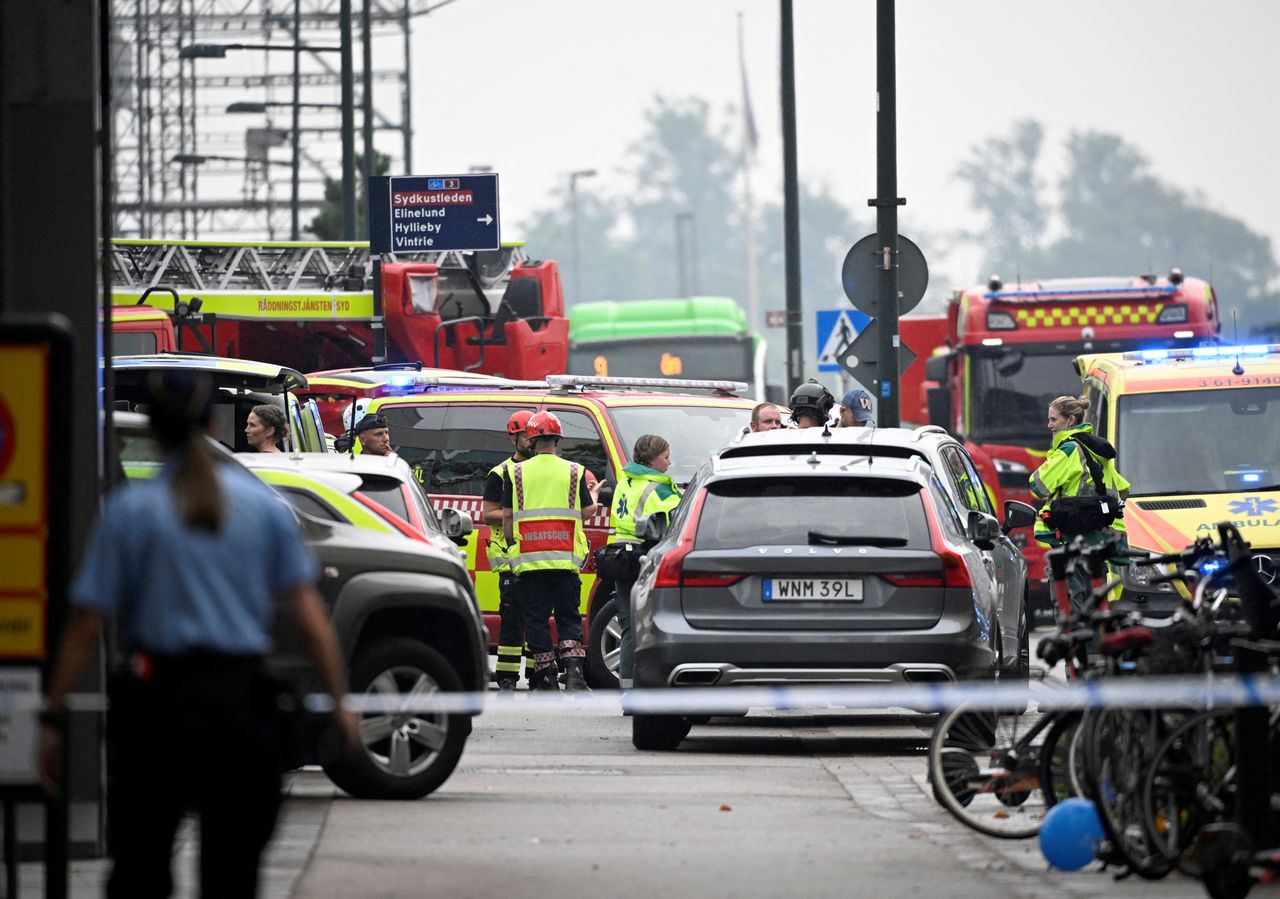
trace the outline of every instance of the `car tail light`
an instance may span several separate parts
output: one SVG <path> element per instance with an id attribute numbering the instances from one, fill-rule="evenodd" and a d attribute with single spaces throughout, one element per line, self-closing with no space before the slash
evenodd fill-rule
<path id="1" fill-rule="evenodd" d="M 932 549 L 939 554 L 943 565 L 941 576 L 941 586 L 972 589 L 973 584 L 963 557 L 948 544 L 943 536 L 937 517 L 942 514 L 930 497 L 927 501 L 927 514 Z"/>
<path id="2" fill-rule="evenodd" d="M 683 563 L 685 558 L 692 550 L 699 517 L 706 495 L 704 490 L 694 500 L 686 517 L 682 533 L 676 547 L 666 553 L 659 565 L 654 582 L 654 588 L 680 588 L 683 580 L 686 585 L 694 586 L 694 578 L 685 579 L 683 573 Z M 716 576 L 696 575 L 698 579 Z"/>

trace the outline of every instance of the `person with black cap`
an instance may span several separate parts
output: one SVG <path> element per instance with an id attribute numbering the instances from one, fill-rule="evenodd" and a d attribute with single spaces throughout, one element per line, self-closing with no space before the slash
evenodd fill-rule
<path id="1" fill-rule="evenodd" d="M 348 750 L 359 748 L 359 723 L 343 705 L 346 676 L 323 600 L 314 586 L 318 567 L 302 541 L 293 514 L 272 490 L 241 466 L 216 460 L 207 437 L 215 388 L 210 378 L 183 371 L 151 375 L 148 405 L 152 430 L 167 458 L 158 478 L 126 484 L 108 494 L 71 590 L 72 615 L 66 627 L 41 721 L 39 769 L 43 785 L 51 793 L 61 788 L 63 742 L 68 723 L 67 698 L 92 659 L 107 619 L 115 619 L 126 662 L 110 680 L 107 737 L 109 852 L 113 861 L 106 888 L 107 897 L 160 897 L 172 893 L 171 851 L 176 830 L 188 809 L 200 815 L 201 895 L 248 897 L 256 894 L 259 858 L 273 831 L 281 800 L 282 772 L 291 762 L 278 706 L 279 686 L 263 671 L 278 601 L 288 608 L 334 702 L 334 721 Z"/>
<path id="2" fill-rule="evenodd" d="M 790 398 L 789 403 L 793 423 L 799 428 L 820 427 L 826 425 L 830 411 L 834 405 L 834 397 L 823 385 L 812 378 L 795 388 Z"/>
<path id="3" fill-rule="evenodd" d="M 856 427 L 865 427 L 873 422 L 873 409 L 872 398 L 867 391 L 860 389 L 851 389 L 843 396 L 839 418 L 839 426 L 843 428 Z"/>
<path id="4" fill-rule="evenodd" d="M 379 414 L 375 413 L 365 415 L 355 427 L 355 435 L 359 439 L 362 453 L 383 456 L 392 455 L 393 451 L 391 446 L 389 428 L 387 420 Z"/>

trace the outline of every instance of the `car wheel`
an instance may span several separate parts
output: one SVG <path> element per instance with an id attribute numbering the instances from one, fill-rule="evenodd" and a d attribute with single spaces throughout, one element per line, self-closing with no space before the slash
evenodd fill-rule
<path id="1" fill-rule="evenodd" d="M 670 751 L 675 750 L 690 731 L 693 722 L 688 716 L 668 715 L 650 715 L 634 714 L 632 718 L 632 742 L 636 749 L 645 750 Z"/>
<path id="2" fill-rule="evenodd" d="M 588 685 L 595 689 L 617 689 L 620 685 L 618 674 L 620 663 L 620 646 L 621 638 L 620 625 L 616 612 L 616 599 L 609 599 L 592 614 L 588 643 L 587 674 Z"/>
<path id="3" fill-rule="evenodd" d="M 428 795 L 444 783 L 459 762 L 470 728 L 466 715 L 423 711 L 392 712 L 366 711 L 359 716 L 362 751 L 345 753 L 325 766 L 326 772 L 338 787 L 360 799 L 416 799 Z M 461 680 L 449 662 L 437 651 L 418 641 L 400 638 L 379 641 L 357 655 L 351 667 L 350 692 L 379 700 L 398 695 L 426 696 L 437 692 L 462 692 Z"/>
<path id="4" fill-rule="evenodd" d="M 1013 678 L 1020 682 L 1026 682 L 1030 675 L 1030 621 L 1028 611 L 1029 602 L 1025 592 L 1019 614 L 1017 636 L 1017 655 L 1012 674 Z"/>

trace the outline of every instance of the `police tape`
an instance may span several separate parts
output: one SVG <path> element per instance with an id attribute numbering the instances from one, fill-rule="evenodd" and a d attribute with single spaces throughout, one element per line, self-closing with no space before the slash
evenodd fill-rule
<path id="1" fill-rule="evenodd" d="M 572 692 L 532 691 L 503 696 L 494 692 L 441 692 L 402 694 L 352 694 L 343 701 L 346 707 L 357 713 L 389 715 L 444 713 L 470 714 L 514 708 L 524 713 L 556 713 L 567 710 L 592 710 L 612 713 L 689 715 L 693 716 L 740 715 L 752 709 L 787 711 L 843 709 L 904 709 L 919 712 L 943 712 L 964 705 L 1009 712 L 1099 708 L 1171 708 L 1193 710 L 1280 705 L 1280 676 L 1225 674 L 1205 676 L 1140 676 L 1091 679 L 1068 682 L 1055 679 L 1033 680 L 1026 683 L 973 682 L 879 683 L 664 688 Z M 78 712 L 105 711 L 106 699 L 100 694 L 78 694 L 68 697 L 68 708 Z M 40 709 L 39 696 L 0 696 L 0 713 Z M 303 698 L 305 708 L 317 714 L 332 711 L 333 701 L 326 693 L 312 693 Z"/>

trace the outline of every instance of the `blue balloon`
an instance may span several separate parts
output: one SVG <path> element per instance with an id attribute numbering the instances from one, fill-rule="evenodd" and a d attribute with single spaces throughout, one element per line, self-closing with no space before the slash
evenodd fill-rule
<path id="1" fill-rule="evenodd" d="M 1066 871 L 1078 870 L 1094 860 L 1096 843 L 1104 838 L 1105 834 L 1094 804 L 1086 799 L 1074 797 L 1055 804 L 1046 815 L 1039 833 L 1039 842 L 1042 853 L 1048 862 L 1055 868 Z"/>

